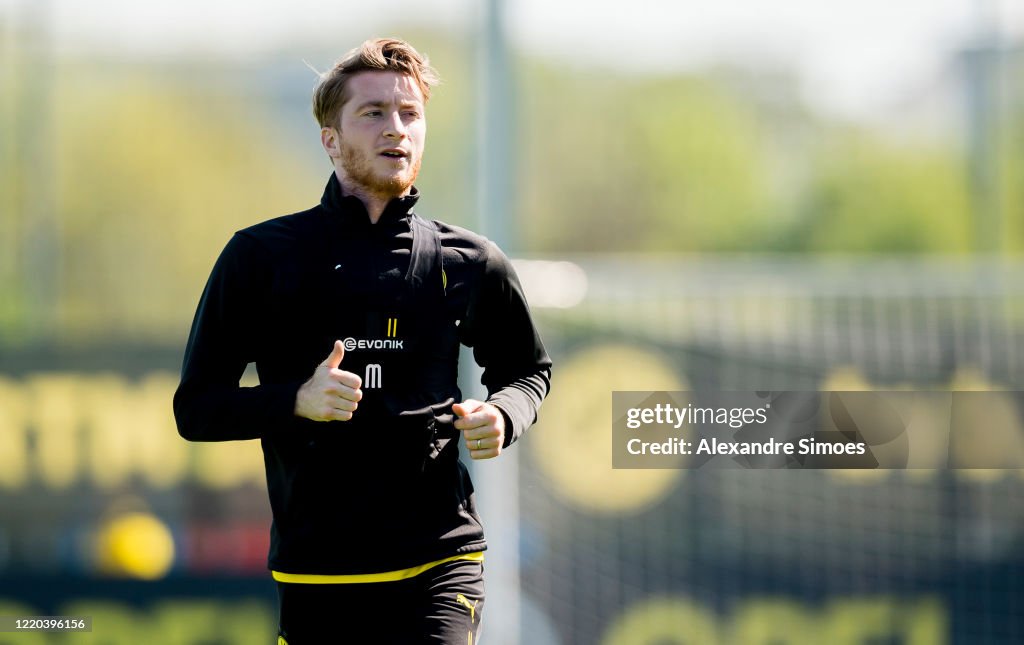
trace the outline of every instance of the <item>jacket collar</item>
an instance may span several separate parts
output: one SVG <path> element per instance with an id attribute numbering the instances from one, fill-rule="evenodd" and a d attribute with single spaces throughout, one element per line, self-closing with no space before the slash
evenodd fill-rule
<path id="1" fill-rule="evenodd" d="M 369 216 L 363 203 L 360 199 L 352 195 L 345 194 L 336 173 L 332 172 L 325 188 L 321 201 L 322 207 L 329 213 L 333 215 L 340 215 L 343 223 L 370 225 Z M 411 214 L 414 206 L 419 198 L 419 190 L 413 185 L 409 194 L 403 197 L 392 199 L 385 208 L 377 224 L 401 220 Z"/>

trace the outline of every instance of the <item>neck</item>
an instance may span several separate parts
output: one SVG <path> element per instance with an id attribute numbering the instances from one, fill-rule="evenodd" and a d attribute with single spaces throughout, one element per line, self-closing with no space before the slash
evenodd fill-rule
<path id="1" fill-rule="evenodd" d="M 363 204 L 372 224 L 377 224 L 385 209 L 392 199 L 403 197 L 409 194 L 411 188 L 407 188 L 400 194 L 387 194 L 371 192 L 364 186 L 352 181 L 342 173 L 335 171 L 344 194 L 358 198 Z"/>

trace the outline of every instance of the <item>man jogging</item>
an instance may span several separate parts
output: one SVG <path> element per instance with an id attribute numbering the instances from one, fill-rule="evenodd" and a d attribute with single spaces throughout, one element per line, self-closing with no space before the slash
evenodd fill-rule
<path id="1" fill-rule="evenodd" d="M 218 259 L 201 298 L 188 341 L 174 410 L 180 435 L 191 441 L 261 440 L 273 517 L 269 563 L 280 599 L 279 643 L 475 643 L 484 603 L 482 554 L 486 546 L 466 468 L 458 461 L 460 438 L 471 459 L 495 458 L 531 425 L 550 386 L 550 363 L 509 260 L 494 244 L 466 229 L 420 218 L 413 209 L 419 195 L 413 184 L 420 167 L 426 133 L 425 106 L 437 78 L 424 57 L 402 40 L 381 39 L 364 42 L 323 75 L 312 100 L 323 147 L 335 166 L 319 204 L 309 210 L 266 221 L 235 233 Z M 456 384 L 459 343 L 472 347 L 488 392 L 487 401 L 463 400 Z M 239 388 L 239 378 L 249 362 L 255 363 L 261 385 Z"/>

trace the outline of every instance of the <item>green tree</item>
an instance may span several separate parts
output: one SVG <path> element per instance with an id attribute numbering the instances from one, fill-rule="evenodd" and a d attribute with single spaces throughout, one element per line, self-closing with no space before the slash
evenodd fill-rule
<path id="1" fill-rule="evenodd" d="M 757 249 L 775 203 L 768 176 L 761 132 L 754 114 L 713 81 L 696 77 L 630 79 L 591 72 L 553 72 L 536 67 L 524 83 L 524 146 L 522 215 L 530 248 L 547 251 L 709 251 Z"/>
<path id="2" fill-rule="evenodd" d="M 186 333 L 193 307 L 214 260 L 233 231 L 282 213 L 298 211 L 311 205 L 310 195 L 318 195 L 327 172 L 309 168 L 282 143 L 271 119 L 227 89 L 184 87 L 171 80 L 127 68 L 99 68 L 87 65 L 68 65 L 55 83 L 54 182 L 61 225 L 60 327 L 69 337 L 147 337 L 154 333 L 176 337 Z"/>
<path id="3" fill-rule="evenodd" d="M 951 147 L 898 146 L 867 132 L 853 130 L 829 135 L 816 155 L 813 173 L 803 194 L 797 217 L 775 240 L 776 248 L 787 251 L 829 253 L 965 253 L 973 248 L 973 232 L 965 166 Z"/>

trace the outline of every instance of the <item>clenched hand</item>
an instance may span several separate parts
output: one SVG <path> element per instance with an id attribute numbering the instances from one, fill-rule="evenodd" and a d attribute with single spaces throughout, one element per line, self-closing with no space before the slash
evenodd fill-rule
<path id="1" fill-rule="evenodd" d="M 504 417 L 501 411 L 492 404 L 471 399 L 467 400 L 461 403 L 457 403 L 452 406 L 453 411 L 458 417 L 454 423 L 454 427 L 462 431 L 470 457 L 477 460 L 494 458 L 501 453 L 504 441 L 505 427 Z"/>

